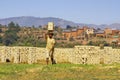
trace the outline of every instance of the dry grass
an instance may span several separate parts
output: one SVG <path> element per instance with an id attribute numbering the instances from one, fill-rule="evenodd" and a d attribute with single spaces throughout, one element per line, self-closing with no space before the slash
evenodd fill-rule
<path id="1" fill-rule="evenodd" d="M 100 65 L 78 65 L 66 63 L 62 63 L 54 65 L 37 64 L 31 64 L 33 65 L 25 64 L 16 64 L 6 63 L 4 64 L 0 64 L 0 80 L 9 80 L 7 79 L 12 80 L 120 80 L 120 64 L 102 65 L 104 64 Z"/>

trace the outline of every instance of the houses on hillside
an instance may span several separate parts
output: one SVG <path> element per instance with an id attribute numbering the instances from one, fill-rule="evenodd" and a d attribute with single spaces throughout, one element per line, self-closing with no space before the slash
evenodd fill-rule
<path id="1" fill-rule="evenodd" d="M 86 41 L 84 40 L 88 41 L 92 39 L 92 40 L 99 39 L 100 39 L 100 38 L 105 40 L 106 42 L 110 43 L 115 42 L 120 43 L 120 30 L 113 29 L 109 28 L 105 28 L 104 30 L 98 29 L 90 28 L 86 26 L 85 26 L 81 28 L 79 28 L 68 30 L 64 30 L 63 33 L 64 39 L 69 40 L 71 39 L 69 38 L 73 38 L 75 40 L 81 40 Z"/>
<path id="2" fill-rule="evenodd" d="M 72 37 L 73 38 L 77 40 L 78 39 L 82 39 L 82 40 L 86 39 L 89 35 L 93 35 L 94 33 L 94 29 L 93 28 L 89 28 L 85 26 L 86 27 L 80 28 L 69 30 L 64 30 L 63 33 L 64 38 L 68 39 Z"/>

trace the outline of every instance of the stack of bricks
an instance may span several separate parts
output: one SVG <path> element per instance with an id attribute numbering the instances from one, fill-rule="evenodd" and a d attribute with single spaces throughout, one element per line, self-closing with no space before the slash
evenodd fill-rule
<path id="1" fill-rule="evenodd" d="M 5 62 L 6 62 L 6 52 L 5 48 L 6 50 L 5 46 L 1 46 L 3 47 L 0 47 L 0 58 L 2 59 L 0 59 L 2 63 Z"/>
<path id="2" fill-rule="evenodd" d="M 19 63 L 20 61 L 20 48 L 13 47 L 12 52 L 14 56 L 13 59 L 13 63 Z"/>
<path id="3" fill-rule="evenodd" d="M 54 59 L 55 57 L 56 62 L 70 62 L 72 56 L 73 50 L 74 49 L 68 48 L 55 48 L 54 55 Z"/>
<path id="4" fill-rule="evenodd" d="M 36 54 L 36 48 L 32 47 L 29 47 L 31 48 L 27 48 L 29 49 L 28 54 L 28 64 L 37 63 Z"/>
<path id="5" fill-rule="evenodd" d="M 45 61 L 46 57 L 46 53 L 45 50 L 46 52 L 45 48 L 36 48 L 36 59 L 38 64 L 40 60 L 41 61 Z"/>
<path id="6" fill-rule="evenodd" d="M 19 62 L 22 63 L 27 63 L 29 50 L 29 47 L 18 47 L 19 49 L 19 55 L 20 53 L 19 58 Z"/>
<path id="7" fill-rule="evenodd" d="M 116 63 L 120 63 L 120 49 L 113 49 L 110 47 L 105 47 L 104 49 L 100 49 L 100 47 L 90 46 L 75 46 L 73 53 L 68 57 L 71 58 L 70 62 L 76 64 L 102 64 L 100 63 L 104 64 L 102 63 L 106 64 Z M 102 59 L 102 62 L 101 61 Z"/>
<path id="8" fill-rule="evenodd" d="M 90 46 L 76 46 L 73 48 L 55 48 L 54 55 L 55 60 L 59 63 L 60 62 L 68 62 L 76 64 L 103 64 L 120 63 L 120 49 L 113 49 L 110 47 L 104 47 L 104 49 L 100 49 L 100 47 Z M 0 62 L 5 62 L 9 61 L 15 63 L 26 63 L 30 64 L 34 63 L 38 63 L 38 61 L 42 61 L 44 60 L 45 62 L 46 57 L 45 48 L 31 47 L 12 47 L 0 46 Z"/>

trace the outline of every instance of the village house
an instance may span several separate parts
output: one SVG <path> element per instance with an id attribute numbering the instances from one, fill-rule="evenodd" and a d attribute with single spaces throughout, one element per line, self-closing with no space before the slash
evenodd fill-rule
<path id="1" fill-rule="evenodd" d="M 84 38 L 83 33 L 84 35 L 84 29 L 82 28 L 78 28 L 77 31 L 77 39 L 83 39 Z"/>
<path id="2" fill-rule="evenodd" d="M 71 37 L 75 39 L 77 38 L 77 29 L 72 29 L 71 32 Z"/>
<path id="3" fill-rule="evenodd" d="M 105 34 L 104 30 L 97 30 L 99 31 L 95 31 L 95 33 L 96 37 L 105 38 Z"/>
<path id="4" fill-rule="evenodd" d="M 116 43 L 120 42 L 120 33 L 119 35 L 120 31 L 119 30 L 113 29 L 112 32 L 112 41 L 110 42 L 115 42 Z"/>
<path id="5" fill-rule="evenodd" d="M 104 32 L 105 30 L 105 34 L 106 38 L 111 38 L 112 36 L 112 29 L 110 28 L 105 28 Z"/>
<path id="6" fill-rule="evenodd" d="M 93 28 L 90 28 L 86 29 L 86 34 L 90 35 L 93 34 L 94 34 L 94 29 Z"/>
<path id="7" fill-rule="evenodd" d="M 69 39 L 71 36 L 71 31 L 69 30 L 64 30 L 63 33 L 64 39 L 70 40 Z"/>
<path id="8" fill-rule="evenodd" d="M 85 26 L 82 28 L 80 28 L 68 30 L 64 30 L 63 33 L 64 37 L 67 38 L 67 39 L 73 37 L 71 38 L 79 40 L 83 40 L 87 37 L 85 37 L 86 33 L 89 34 L 93 34 L 94 32 L 95 31 L 91 28 L 89 28 Z"/>
<path id="9" fill-rule="evenodd" d="M 115 29 L 112 30 L 112 35 L 114 36 L 118 35 L 120 31 Z"/>

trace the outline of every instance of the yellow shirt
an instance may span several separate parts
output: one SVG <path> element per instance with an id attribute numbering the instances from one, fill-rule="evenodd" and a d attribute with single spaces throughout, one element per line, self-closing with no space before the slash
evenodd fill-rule
<path id="1" fill-rule="evenodd" d="M 53 48 L 55 43 L 55 39 L 51 38 L 50 39 L 48 35 L 47 38 L 47 42 L 46 49 L 50 51 L 51 49 L 52 51 L 52 47 Z"/>

